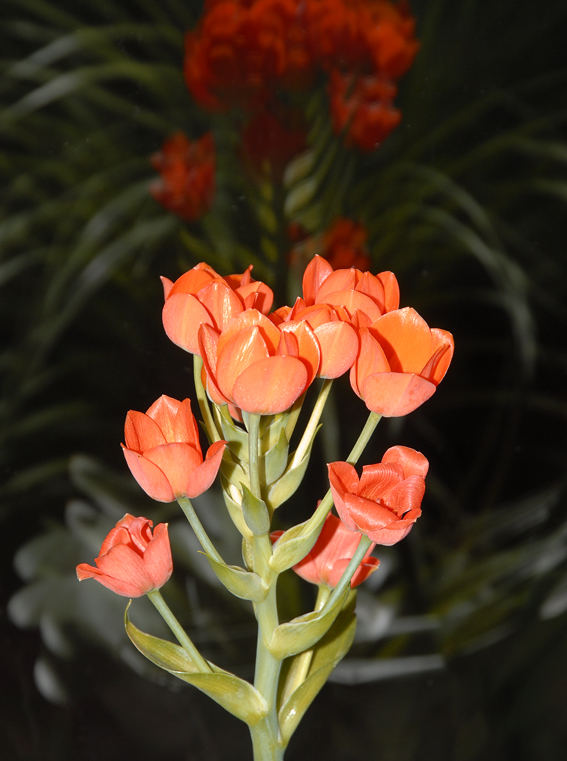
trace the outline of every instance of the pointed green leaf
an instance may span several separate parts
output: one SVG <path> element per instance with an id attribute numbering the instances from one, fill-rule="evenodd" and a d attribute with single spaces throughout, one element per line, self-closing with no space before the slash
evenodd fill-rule
<path id="1" fill-rule="evenodd" d="M 325 635 L 339 614 L 351 589 L 347 589 L 330 608 L 325 607 L 320 611 L 313 611 L 279 625 L 275 630 L 269 643 L 266 643 L 269 650 L 276 657 L 282 659 L 301 652 L 311 647 Z"/>
<path id="2" fill-rule="evenodd" d="M 236 486 L 227 480 L 225 476 L 221 474 L 221 481 L 223 496 L 229 515 L 235 526 L 241 535 L 250 540 L 253 536 L 244 518 L 240 501 L 236 501 L 236 496 L 241 500 L 241 495 Z"/>
<path id="3" fill-rule="evenodd" d="M 238 459 L 248 461 L 248 433 L 235 423 L 231 416 L 227 405 L 222 405 L 219 409 L 220 415 L 219 415 L 224 439 L 229 443 L 229 449 Z"/>
<path id="4" fill-rule="evenodd" d="M 260 536 L 267 534 L 270 528 L 270 515 L 268 510 L 264 501 L 258 498 L 243 484 L 241 484 L 242 498 L 242 512 L 247 525 L 254 535 Z"/>
<path id="5" fill-rule="evenodd" d="M 206 694 L 235 716 L 251 726 L 266 716 L 267 710 L 266 702 L 261 695 L 251 684 L 209 663 L 212 671 L 208 673 L 200 671 L 182 647 L 173 643 L 146 633 L 139 629 L 129 620 L 128 613 L 129 602 L 125 612 L 125 627 L 127 635 L 138 650 L 153 663 L 181 680 L 193 685 Z"/>
<path id="6" fill-rule="evenodd" d="M 263 476 L 263 480 L 266 486 L 273 484 L 284 472 L 288 464 L 289 444 L 284 428 L 282 429 L 276 444 L 268 451 L 264 455 L 262 459 L 264 468 Z"/>
<path id="7" fill-rule="evenodd" d="M 261 578 L 255 573 L 234 565 L 228 565 L 217 561 L 210 556 L 206 555 L 209 563 L 216 576 L 227 589 L 237 597 L 255 602 L 259 602 L 263 600 L 268 592 L 268 588 Z"/>
<path id="8" fill-rule="evenodd" d="M 297 687 L 285 701 L 278 714 L 283 743 L 287 744 L 306 711 L 320 690 L 324 685 L 334 668 L 349 650 L 354 638 L 356 627 L 356 619 L 354 613 L 355 596 L 353 595 L 352 603 L 342 611 L 328 632 L 319 642 L 313 652 L 312 660 L 306 678 L 301 678 Z M 293 662 L 287 675 L 287 680 L 293 682 L 294 677 L 299 678 L 301 674 L 295 672 Z M 300 665 L 304 653 L 294 656 L 294 661 Z"/>
<path id="9" fill-rule="evenodd" d="M 276 573 L 280 573 L 292 567 L 302 560 L 310 551 L 315 543 L 319 535 L 326 516 L 324 514 L 319 520 L 315 521 L 309 520 L 294 526 L 287 530 L 277 541 L 274 546 L 272 555 L 270 559 L 270 566 Z"/>
<path id="10" fill-rule="evenodd" d="M 309 461 L 314 438 L 314 435 L 304 456 L 300 462 L 292 466 L 294 455 L 292 454 L 289 459 L 290 464 L 281 477 L 269 488 L 266 499 L 267 506 L 272 511 L 276 509 L 293 495 L 301 483 L 305 474 Z"/>

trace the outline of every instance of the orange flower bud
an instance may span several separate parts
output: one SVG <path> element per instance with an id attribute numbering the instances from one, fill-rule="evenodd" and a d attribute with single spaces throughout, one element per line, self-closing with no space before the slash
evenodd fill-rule
<path id="1" fill-rule="evenodd" d="M 306 557 L 292 568 L 301 577 L 307 581 L 319 585 L 324 584 L 330 587 L 335 587 L 352 558 L 362 538 L 360 533 L 351 531 L 336 516 L 329 514 L 324 523 L 316 543 Z M 371 545 L 351 580 L 351 588 L 358 586 L 370 576 L 379 566 L 379 559 L 370 556 L 374 545 Z M 276 540 L 283 532 L 279 531 L 271 534 L 272 540 Z"/>
<path id="2" fill-rule="evenodd" d="M 447 371 L 453 355 L 454 345 L 452 334 L 440 329 L 431 329 L 416 311 L 411 308 L 405 308 L 387 313 L 374 322 L 370 327 L 359 329 L 360 347 L 358 356 L 350 371 L 351 386 L 357 395 L 363 399 L 369 409 L 387 417 L 403 416 L 413 411 L 431 397 Z"/>
<path id="3" fill-rule="evenodd" d="M 231 318 L 248 308 L 253 308 L 265 313 L 271 308 L 273 300 L 273 292 L 264 282 L 252 280 L 251 273 L 252 265 L 242 274 L 221 277 L 212 267 L 204 263 L 200 263 L 179 278 L 174 283 L 166 278 L 162 278 L 165 300 L 162 316 L 165 331 L 172 342 L 189 352 L 200 354 L 197 335 L 200 324 L 208 324 L 220 330 L 224 329 Z"/>
<path id="4" fill-rule="evenodd" d="M 168 535 L 167 524 L 159 523 L 152 534 L 152 521 L 143 517 L 136 517 L 126 514 L 108 534 L 102 545 L 94 567 L 82 562 L 76 569 L 79 581 L 89 578 L 93 578 L 117 594 L 132 598 L 141 596 L 164 585 L 172 575 L 172 558 Z"/>
<path id="5" fill-rule="evenodd" d="M 163 394 L 145 413 L 129 410 L 125 424 L 125 443 L 122 447 L 128 465 L 134 477 L 145 492 L 155 500 L 163 502 L 173 501 L 178 496 L 196 497 L 208 489 L 214 480 L 220 467 L 226 441 L 217 441 L 210 446 L 203 461 L 196 420 L 192 414 L 190 399 L 181 402 Z"/>
<path id="6" fill-rule="evenodd" d="M 200 351 L 203 358 L 207 391 L 214 402 L 220 404 L 231 403 L 249 413 L 274 414 L 286 411 L 306 390 L 316 373 L 320 359 L 318 343 L 312 331 L 306 323 L 297 334 L 282 331 L 269 319 L 253 308 L 243 312 L 232 320 L 225 330 L 221 332 L 206 324 L 201 326 L 198 333 Z"/>
<path id="7" fill-rule="evenodd" d="M 346 527 L 353 531 L 359 531 L 367 536 L 375 543 L 388 546 L 395 544 L 406 536 L 421 513 L 421 503 L 425 490 L 425 478 L 428 468 L 428 462 L 425 456 L 415 450 L 402 446 L 394 446 L 385 452 L 381 463 L 364 467 L 360 480 L 354 467 L 346 462 L 335 462 L 328 465 L 329 479 L 335 507 Z"/>

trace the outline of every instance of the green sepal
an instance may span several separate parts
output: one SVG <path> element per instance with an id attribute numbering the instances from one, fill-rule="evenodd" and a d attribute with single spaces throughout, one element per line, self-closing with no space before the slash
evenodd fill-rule
<path id="1" fill-rule="evenodd" d="M 350 591 L 349 587 L 343 595 L 339 596 L 334 604 L 329 607 L 325 606 L 321 611 L 313 611 L 295 618 L 288 622 L 279 625 L 273 633 L 270 642 L 265 644 L 274 657 L 281 659 L 291 656 L 313 647 L 327 632 L 339 614 Z"/>
<path id="2" fill-rule="evenodd" d="M 297 564 L 310 552 L 318 537 L 326 517 L 325 513 L 316 520 L 310 519 L 300 524 L 293 526 L 282 534 L 274 545 L 272 555 L 269 562 L 272 569 L 277 573 L 281 573 Z"/>
<path id="3" fill-rule="evenodd" d="M 281 476 L 268 490 L 266 500 L 269 509 L 273 511 L 290 498 L 295 492 L 301 483 L 305 474 L 309 461 L 314 438 L 313 436 L 306 452 L 301 461 L 297 465 L 292 466 L 294 455 L 290 455 L 288 467 Z M 317 426 L 316 433 L 321 426 Z"/>
<path id="4" fill-rule="evenodd" d="M 235 423 L 231 416 L 227 404 L 219 408 L 221 428 L 223 436 L 228 443 L 230 449 L 238 459 L 248 461 L 248 433 Z"/>
<path id="5" fill-rule="evenodd" d="M 264 501 L 253 495 L 246 485 L 241 484 L 242 500 L 241 508 L 244 519 L 248 527 L 253 534 L 259 536 L 267 534 L 270 528 L 270 514 Z"/>
<path id="6" fill-rule="evenodd" d="M 264 454 L 262 458 L 263 468 L 262 480 L 266 486 L 273 484 L 284 472 L 287 466 L 289 451 L 289 444 L 284 427 L 280 432 L 279 437 L 275 445 Z"/>
<path id="7" fill-rule="evenodd" d="M 240 483 L 242 482 L 248 484 L 249 475 L 248 474 L 248 462 L 245 467 L 237 456 L 228 447 L 224 453 L 220 469 L 221 476 L 228 482 L 233 483 Z"/>
<path id="8" fill-rule="evenodd" d="M 287 744 L 309 706 L 326 682 L 332 671 L 349 650 L 353 642 L 356 628 L 356 619 L 354 612 L 356 594 L 352 593 L 352 598 L 347 605 L 341 612 L 330 629 L 321 639 L 313 650 L 313 655 L 307 676 L 302 678 L 298 686 L 284 702 L 279 711 L 278 715 L 283 747 Z M 290 663 L 282 686 L 285 694 L 288 685 L 294 681 L 294 663 L 299 663 L 303 653 L 294 656 Z"/>
<path id="9" fill-rule="evenodd" d="M 246 570 L 238 566 L 225 564 L 217 561 L 209 555 L 205 553 L 208 561 L 213 571 L 219 580 L 231 593 L 237 597 L 255 602 L 261 602 L 266 596 L 268 591 L 268 587 L 259 575 L 251 571 Z"/>
<path id="10" fill-rule="evenodd" d="M 136 648 L 151 662 L 179 679 L 196 687 L 211 698 L 236 717 L 250 725 L 254 725 L 265 717 L 267 713 L 266 701 L 258 691 L 249 683 L 209 662 L 211 672 L 202 672 L 181 646 L 146 633 L 139 629 L 129 620 L 128 611 L 131 601 L 126 608 L 124 621 L 127 635 Z"/>
<path id="11" fill-rule="evenodd" d="M 253 535 L 244 518 L 241 503 L 232 498 L 230 490 L 231 483 L 221 474 L 221 481 L 223 496 L 229 515 L 235 526 L 241 535 L 247 539 L 251 539 Z M 241 496 L 240 491 L 238 496 Z"/>
<path id="12" fill-rule="evenodd" d="M 254 557 L 253 552 L 253 548 L 252 541 L 244 537 L 243 536 L 242 543 L 242 554 L 243 560 L 247 568 L 249 569 L 253 568 Z"/>

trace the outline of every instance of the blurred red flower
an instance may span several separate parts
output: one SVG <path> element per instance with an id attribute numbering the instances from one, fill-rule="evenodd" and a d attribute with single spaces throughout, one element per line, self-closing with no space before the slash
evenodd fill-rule
<path id="1" fill-rule="evenodd" d="M 150 186 L 150 191 L 154 198 L 167 209 L 188 221 L 195 220 L 208 211 L 212 203 L 215 187 L 215 154 L 212 133 L 207 133 L 196 141 L 191 141 L 181 131 L 167 139 L 160 152 L 153 155 L 151 160 L 152 166 L 162 175 Z"/>

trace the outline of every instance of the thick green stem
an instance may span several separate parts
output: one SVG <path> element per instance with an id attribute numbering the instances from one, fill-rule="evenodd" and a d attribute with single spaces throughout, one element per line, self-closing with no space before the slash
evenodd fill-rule
<path id="1" fill-rule="evenodd" d="M 158 589 L 154 589 L 147 593 L 147 596 L 160 614 L 180 644 L 201 672 L 207 673 L 211 672 L 211 668 L 195 646 L 165 601 Z"/>
<path id="2" fill-rule="evenodd" d="M 250 728 L 254 753 L 254 761 L 280 761 L 283 757 L 283 750 L 279 744 L 279 727 L 277 715 L 277 695 L 281 661 L 272 655 L 267 646 L 279 622 L 278 616 L 276 590 L 277 579 L 270 568 L 269 561 L 272 551 L 269 536 L 266 534 L 261 536 L 253 536 L 252 543 L 253 567 L 255 572 L 262 577 L 269 587 L 268 593 L 264 600 L 255 604 L 254 609 L 258 624 L 258 629 L 254 685 L 266 701 L 268 708 L 267 716 L 260 722 Z M 259 438 L 260 416 L 255 414 L 248 414 L 245 419 L 248 431 L 249 443 L 249 472 L 250 488 L 253 495 L 262 499 L 259 472 Z"/>
<path id="3" fill-rule="evenodd" d="M 210 443 L 220 440 L 222 438 L 218 431 L 212 416 L 208 399 L 202 381 L 201 373 L 203 365 L 203 359 L 195 353 L 193 366 L 194 376 L 194 382 L 196 394 L 206 433 Z"/>
<path id="4" fill-rule="evenodd" d="M 179 496 L 177 499 L 178 504 L 180 505 L 205 553 L 210 556 L 219 563 L 224 563 L 222 558 L 211 541 L 195 511 L 190 499 L 187 497 Z"/>

